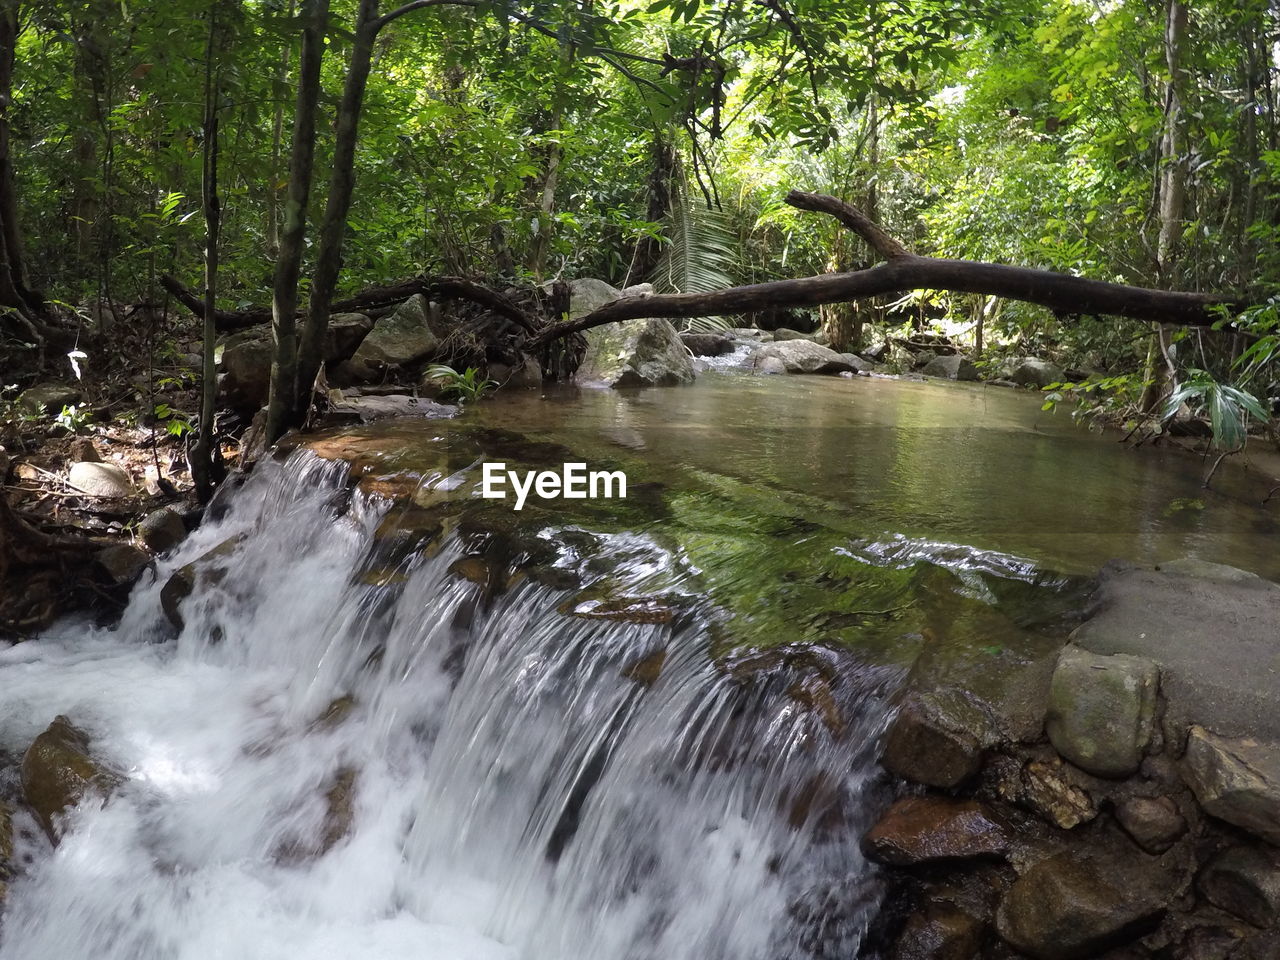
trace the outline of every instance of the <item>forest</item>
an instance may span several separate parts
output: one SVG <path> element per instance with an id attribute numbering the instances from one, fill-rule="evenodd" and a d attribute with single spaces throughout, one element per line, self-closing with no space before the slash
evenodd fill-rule
<path id="1" fill-rule="evenodd" d="M 1229 960 L 1280 957 L 1280 428 L 1280 0 L 0 0 L 0 960 Z"/>

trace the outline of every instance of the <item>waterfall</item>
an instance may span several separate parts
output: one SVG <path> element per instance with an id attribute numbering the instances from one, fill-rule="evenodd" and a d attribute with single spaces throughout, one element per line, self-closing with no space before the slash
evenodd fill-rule
<path id="1" fill-rule="evenodd" d="M 347 466 L 303 452 L 268 463 L 214 505 L 205 524 L 136 589 L 119 624 L 108 630 L 68 621 L 45 637 L 0 650 L 0 755 L 7 769 L 60 713 L 88 733 L 94 755 L 127 778 L 105 803 L 91 797 L 69 814 L 55 848 L 26 811 L 16 814 L 18 867 L 0 923 L 0 960 L 297 960 L 508 960 L 774 960 L 855 956 L 880 897 L 876 876 L 858 850 L 877 786 L 874 756 L 888 677 L 841 651 L 812 648 L 724 653 L 718 619 L 675 549 L 639 532 L 605 538 L 607 576 L 684 580 L 687 605 L 674 615 L 624 620 L 571 615 L 575 590 L 503 569 L 500 590 L 456 572 L 475 543 L 454 528 L 423 549 L 393 551 L 385 534 L 397 517 L 387 502 L 347 492 Z M 176 632 L 163 613 L 162 589 L 172 575 L 193 562 L 200 567 Z M 604 576 L 599 555 L 585 574 L 564 531 L 547 530 L 555 566 L 588 580 Z"/>

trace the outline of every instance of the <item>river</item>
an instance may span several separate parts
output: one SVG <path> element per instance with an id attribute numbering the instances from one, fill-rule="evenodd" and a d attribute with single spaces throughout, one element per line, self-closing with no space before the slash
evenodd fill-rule
<path id="1" fill-rule="evenodd" d="M 1280 576 L 1271 520 L 1245 500 L 1245 479 L 1224 474 L 1225 496 L 1199 489 L 1199 464 L 1175 454 L 1131 450 L 1039 409 L 1035 397 L 995 388 L 859 379 L 705 376 L 694 387 L 633 393 L 566 390 L 489 399 L 456 421 L 399 421 L 338 432 L 261 464 L 241 487 L 221 493 L 208 521 L 138 586 L 117 628 L 65 622 L 42 638 L 0 650 L 0 783 L 12 793 L 18 757 L 58 714 L 87 732 L 96 758 L 126 778 L 105 803 L 91 797 L 70 814 L 56 848 L 26 811 L 17 812 L 18 848 L 0 933 L 3 960 L 211 960 L 215 958 L 431 960 L 743 960 L 855 957 L 884 894 L 857 841 L 892 791 L 873 761 L 894 689 L 928 637 L 979 653 L 1063 636 L 1076 618 L 1090 574 L 1111 557 L 1152 563 L 1189 553 Z M 626 501 L 534 501 L 523 511 L 475 497 L 481 460 L 545 466 L 572 458 L 628 473 Z M 185 567 L 193 578 L 177 630 L 165 615 L 163 586 Z"/>

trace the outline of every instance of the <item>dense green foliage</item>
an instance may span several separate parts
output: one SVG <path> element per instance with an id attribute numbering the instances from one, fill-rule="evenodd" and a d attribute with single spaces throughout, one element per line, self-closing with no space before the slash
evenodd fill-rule
<path id="1" fill-rule="evenodd" d="M 1196 0 L 1190 4 L 1175 77 L 1167 68 L 1166 11 L 1136 0 L 657 0 L 598 4 L 485 2 L 410 11 L 379 34 L 362 120 L 354 202 L 347 226 L 342 285 L 351 290 L 424 272 L 485 276 L 599 276 L 619 284 L 651 278 L 662 290 L 692 290 L 866 265 L 869 254 L 835 225 L 781 204 L 788 187 L 829 192 L 859 204 L 917 252 L 1015 263 L 1146 285 L 1241 292 L 1261 306 L 1249 315 L 1263 340 L 1200 334 L 1180 345 L 1183 365 L 1246 381 L 1266 380 L 1275 346 L 1280 155 L 1274 42 L 1280 13 L 1268 0 Z M 197 286 L 204 240 L 200 205 L 209 16 L 217 10 L 216 70 L 221 121 L 222 297 L 226 305 L 269 302 L 286 176 L 300 25 L 295 0 L 176 0 L 163 4 L 110 0 L 5 0 L 20 26 L 10 111 L 17 189 L 32 285 L 61 302 L 163 300 L 156 277 L 171 271 Z M 988 342 L 1053 353 L 1080 370 L 1141 371 L 1151 338 L 1145 326 L 1103 318 L 1059 319 L 1040 308 L 973 297 L 916 294 L 910 305 L 970 338 L 981 319 Z M 333 0 L 324 69 L 317 184 L 323 184 L 333 151 L 332 114 L 341 93 L 356 3 Z M 1172 168 L 1185 189 L 1173 253 L 1160 260 L 1160 180 Z M 316 186 L 310 222 L 319 223 L 326 191 Z M 1174 123 L 1179 153 L 1161 148 Z M 884 303 L 863 312 L 883 320 Z"/>

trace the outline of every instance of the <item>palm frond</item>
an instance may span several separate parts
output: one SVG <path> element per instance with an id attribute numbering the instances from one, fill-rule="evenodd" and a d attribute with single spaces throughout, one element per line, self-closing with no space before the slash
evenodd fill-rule
<path id="1" fill-rule="evenodd" d="M 672 192 L 672 206 L 664 226 L 664 248 L 650 280 L 658 293 L 707 293 L 735 285 L 737 267 L 739 262 L 738 241 L 731 216 L 725 211 L 709 208 L 702 202 L 691 198 L 686 184 L 678 182 Z M 685 329 L 724 329 L 731 326 L 731 319 L 722 317 L 708 317 L 685 321 Z"/>

